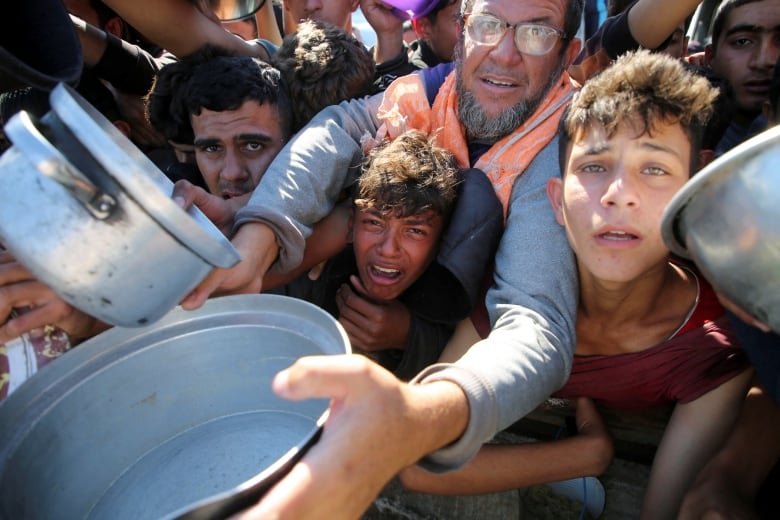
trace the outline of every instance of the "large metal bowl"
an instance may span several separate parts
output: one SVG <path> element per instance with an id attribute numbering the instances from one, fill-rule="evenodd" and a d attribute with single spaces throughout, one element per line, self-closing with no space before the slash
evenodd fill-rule
<path id="1" fill-rule="evenodd" d="M 662 232 L 665 241 L 673 253 L 692 259 L 710 282 L 717 290 L 750 314 L 776 331 L 780 331 L 780 126 L 768 130 L 734 148 L 697 173 L 668 204 L 662 219 Z"/>
<path id="2" fill-rule="evenodd" d="M 277 477 L 288 468 L 316 437 L 328 406 L 328 400 L 286 401 L 271 392 L 271 377 L 301 356 L 349 353 L 348 338 L 338 323 L 324 311 L 302 300 L 272 295 L 239 295 L 210 300 L 198 311 L 186 312 L 177 308 L 154 325 L 142 328 L 115 328 L 94 338 L 47 365 L 0 404 L 0 519 L 69 518 L 153 519 L 184 513 L 194 504 L 210 503 L 214 497 L 234 494 L 247 487 L 244 482 L 264 483 Z M 230 513 L 217 511 L 205 517 Z"/>

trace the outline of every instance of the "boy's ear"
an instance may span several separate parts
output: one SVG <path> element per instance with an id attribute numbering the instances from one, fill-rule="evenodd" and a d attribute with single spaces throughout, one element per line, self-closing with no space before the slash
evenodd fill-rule
<path id="1" fill-rule="evenodd" d="M 424 40 L 428 34 L 430 30 L 430 23 L 428 19 L 424 17 L 417 19 L 412 19 L 411 22 L 413 28 L 418 38 Z"/>
<path id="2" fill-rule="evenodd" d="M 697 172 L 706 166 L 713 160 L 715 151 L 714 149 L 701 149 L 699 152 L 699 157 Z"/>
<path id="3" fill-rule="evenodd" d="M 112 123 L 123 135 L 129 139 L 131 138 L 132 129 L 130 125 L 127 121 L 123 120 L 116 120 L 112 122 Z"/>
<path id="4" fill-rule="evenodd" d="M 546 190 L 548 197 L 556 217 L 556 221 L 562 226 L 564 226 L 563 209 L 563 182 L 561 178 L 553 177 L 547 180 Z"/>
<path id="5" fill-rule="evenodd" d="M 123 38 L 124 34 L 124 22 L 119 16 L 115 16 L 108 20 L 105 26 L 105 32 L 109 33 L 118 38 Z"/>

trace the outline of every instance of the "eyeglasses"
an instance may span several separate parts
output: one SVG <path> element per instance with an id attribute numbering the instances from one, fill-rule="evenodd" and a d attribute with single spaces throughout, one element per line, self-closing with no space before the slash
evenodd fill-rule
<path id="1" fill-rule="evenodd" d="M 558 39 L 566 39 L 563 32 L 547 25 L 528 23 L 510 24 L 496 17 L 486 14 L 464 14 L 464 21 L 469 37 L 477 43 L 488 45 L 495 45 L 499 43 L 508 29 L 514 29 L 514 41 L 519 52 L 530 55 L 539 56 L 546 54 L 552 50 Z"/>

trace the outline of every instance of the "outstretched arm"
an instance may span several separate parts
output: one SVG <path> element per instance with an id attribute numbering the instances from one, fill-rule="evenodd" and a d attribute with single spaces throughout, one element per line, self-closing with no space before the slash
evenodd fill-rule
<path id="1" fill-rule="evenodd" d="M 752 373 L 749 369 L 693 401 L 676 405 L 659 446 L 652 466 L 641 515 L 642 519 L 662 519 L 675 518 L 679 511 L 684 495 L 705 463 L 712 458 L 728 436 L 739 413 Z"/>
<path id="2" fill-rule="evenodd" d="M 613 458 L 613 449 L 611 437 L 593 402 L 586 398 L 578 398 L 576 416 L 578 435 L 560 440 L 547 442 L 532 442 L 512 445 L 486 444 L 471 461 L 462 468 L 448 473 L 437 474 L 428 472 L 417 466 L 406 468 L 400 474 L 401 484 L 413 491 L 446 495 L 467 495 L 498 492 L 584 476 L 596 476 L 606 471 Z"/>

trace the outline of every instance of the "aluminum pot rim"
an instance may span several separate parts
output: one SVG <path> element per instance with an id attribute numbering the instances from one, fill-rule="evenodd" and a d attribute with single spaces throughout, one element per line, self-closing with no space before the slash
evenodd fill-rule
<path id="1" fill-rule="evenodd" d="M 689 250 L 679 229 L 679 225 L 687 205 L 700 193 L 706 190 L 707 185 L 715 182 L 735 171 L 733 163 L 743 163 L 753 159 L 768 149 L 780 145 L 780 125 L 766 130 L 733 148 L 706 166 L 692 177 L 673 197 L 664 210 L 661 220 L 661 228 L 662 238 L 671 252 L 682 257 L 695 260 L 693 253 Z"/>
<path id="2" fill-rule="evenodd" d="M 96 374 L 138 351 L 146 349 L 153 334 L 158 331 L 164 338 L 157 338 L 153 345 L 165 343 L 165 334 L 188 334 L 196 330 L 206 330 L 222 317 L 235 318 L 245 315 L 257 315 L 264 321 L 283 315 L 292 320 L 300 318 L 327 333 L 328 341 L 318 343 L 319 355 L 351 354 L 351 349 L 347 334 L 341 325 L 326 311 L 307 301 L 286 296 L 269 294 L 244 294 L 215 298 L 206 302 L 205 306 L 193 311 L 186 311 L 178 307 L 155 323 L 143 328 L 130 328 L 116 327 L 86 342 L 43 368 L 0 404 L 0 460 L 3 472 L 7 471 L 7 463 L 40 421 L 63 400 L 67 399 L 71 389 L 76 390 L 82 383 L 87 384 L 91 374 Z M 201 518 L 204 511 L 213 510 L 215 514 L 227 512 L 225 507 L 232 507 L 244 500 L 256 499 L 290 468 L 318 438 L 330 410 L 327 405 L 316 418 L 315 424 L 294 442 L 290 442 L 289 450 L 270 465 L 235 487 L 194 501 L 171 513 L 166 518 Z M 227 496 L 231 498 L 229 505 L 222 502 Z M 290 321 L 282 327 L 290 327 Z"/>
<path id="3" fill-rule="evenodd" d="M 158 168 L 101 114 L 68 85 L 61 83 L 51 91 L 50 100 L 51 109 L 65 126 L 73 133 L 90 154 L 132 199 L 156 222 L 180 242 L 211 265 L 226 268 L 236 265 L 240 260 L 240 255 L 230 242 L 196 206 L 191 206 L 186 212 L 171 199 L 173 183 L 160 172 Z"/>

